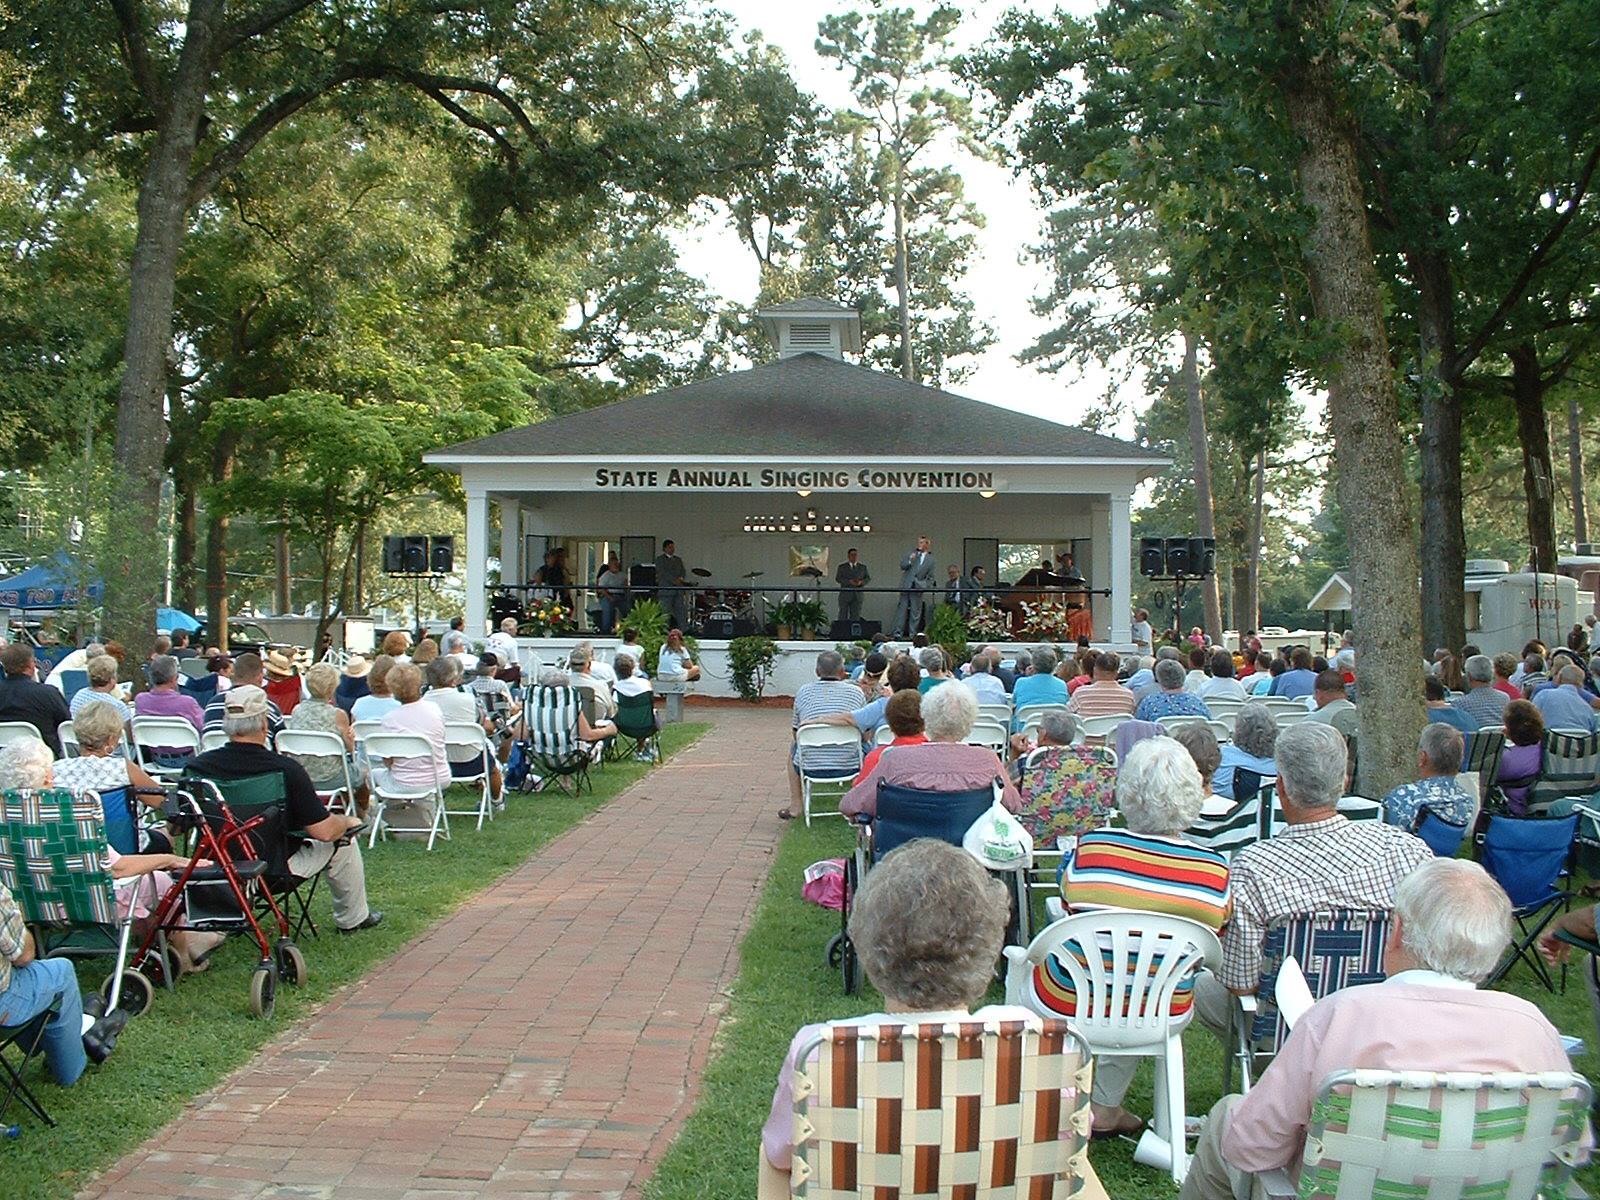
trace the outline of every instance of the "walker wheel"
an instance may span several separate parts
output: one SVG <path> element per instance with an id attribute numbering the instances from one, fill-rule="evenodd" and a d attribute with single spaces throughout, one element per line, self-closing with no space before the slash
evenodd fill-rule
<path id="1" fill-rule="evenodd" d="M 298 987 L 303 986 L 309 977 L 308 966 L 303 953 L 297 945 L 288 939 L 278 941 L 276 948 L 278 974 L 283 981 L 291 986 Z"/>
<path id="2" fill-rule="evenodd" d="M 269 961 L 258 966 L 252 974 L 250 985 L 250 996 L 252 1013 L 258 1018 L 265 1020 L 270 1019 L 274 1013 L 277 976 L 276 965 Z"/>
<path id="3" fill-rule="evenodd" d="M 855 995 L 859 986 L 859 961 L 852 941 L 848 936 L 843 939 L 841 949 L 841 971 L 845 995 Z"/>
<path id="4" fill-rule="evenodd" d="M 148 977 L 141 972 L 129 969 L 120 973 L 121 984 L 117 1007 L 132 1017 L 140 1015 L 149 1008 L 154 998 L 154 986 Z M 102 985 L 101 993 L 109 1008 L 115 976 L 108 976 Z"/>

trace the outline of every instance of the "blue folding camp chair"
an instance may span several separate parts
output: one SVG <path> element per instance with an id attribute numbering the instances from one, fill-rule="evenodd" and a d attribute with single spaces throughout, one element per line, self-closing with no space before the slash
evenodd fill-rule
<path id="1" fill-rule="evenodd" d="M 1570 904 L 1570 894 L 1565 888 L 1579 815 L 1575 813 L 1563 818 L 1525 819 L 1494 815 L 1477 838 L 1478 861 L 1499 884 L 1511 899 L 1521 935 L 1485 985 L 1490 986 L 1505 976 L 1518 959 L 1528 964 L 1547 989 L 1556 991 L 1555 981 L 1533 946 L 1551 920 Z"/>
<path id="2" fill-rule="evenodd" d="M 1413 832 L 1427 844 L 1436 857 L 1455 857 L 1467 833 L 1467 827 L 1446 822 L 1424 806 L 1419 813 L 1419 818 Z"/>

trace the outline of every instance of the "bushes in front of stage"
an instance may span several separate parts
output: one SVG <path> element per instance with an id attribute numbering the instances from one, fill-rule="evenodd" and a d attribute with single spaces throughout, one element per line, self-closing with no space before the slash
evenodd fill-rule
<path id="1" fill-rule="evenodd" d="M 941 603 L 935 607 L 926 632 L 930 643 L 941 646 L 952 658 L 954 665 L 959 665 L 968 659 L 968 631 L 966 622 L 958 608 L 952 605 Z"/>
<path id="2" fill-rule="evenodd" d="M 778 648 L 773 640 L 764 636 L 746 636 L 730 640 L 728 648 L 732 682 L 737 693 L 747 701 L 756 702 L 760 700 L 778 653 Z"/>

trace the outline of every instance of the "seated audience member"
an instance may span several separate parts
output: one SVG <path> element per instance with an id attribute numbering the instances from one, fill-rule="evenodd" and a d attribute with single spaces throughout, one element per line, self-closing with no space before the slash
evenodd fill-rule
<path id="1" fill-rule="evenodd" d="M 928 740 L 924 728 L 921 707 L 921 694 L 910 689 L 892 694 L 885 708 L 885 722 L 895 737 L 886 745 L 874 745 L 867 753 L 854 782 L 860 782 L 873 770 L 885 750 L 897 746 L 925 744 Z"/>
<path id="2" fill-rule="evenodd" d="M 825 650 L 817 655 L 815 666 L 816 679 L 808 682 L 798 689 L 793 703 L 791 752 L 788 772 L 790 803 L 777 814 L 782 819 L 790 819 L 801 812 L 802 798 L 798 731 L 802 725 L 814 723 L 827 716 L 846 715 L 860 707 L 861 693 L 859 687 L 845 677 L 843 658 L 837 650 Z M 854 776 L 858 769 L 858 754 L 849 747 L 814 747 L 806 752 L 806 770 L 809 775 L 842 778 Z"/>
<path id="3" fill-rule="evenodd" d="M 1287 663 L 1280 657 L 1273 657 L 1259 668 L 1248 691 L 1249 695 L 1259 697 L 1270 695 L 1272 686 L 1280 676 L 1288 670 Z M 1258 658 L 1258 664 L 1262 662 L 1262 658 Z"/>
<path id="4" fill-rule="evenodd" d="M 369 693 L 357 699 L 352 706 L 350 714 L 352 722 L 381 720 L 385 714 L 400 706 L 390 692 L 388 678 L 391 671 L 397 664 L 397 660 L 387 654 L 381 654 L 374 660 L 366 680 Z"/>
<path id="5" fill-rule="evenodd" d="M 263 690 L 263 662 L 258 654 L 247 652 L 237 656 L 233 663 L 233 687 L 250 686 Z M 215 697 L 204 709 L 203 722 L 204 730 L 221 730 L 224 721 L 226 692 Z M 275 737 L 283 726 L 283 716 L 277 705 L 268 697 L 267 702 L 267 715 L 270 737 Z"/>
<path id="6" fill-rule="evenodd" d="M 584 710 L 584 706 L 580 703 L 578 707 L 578 739 L 593 747 L 597 743 L 607 741 L 616 737 L 619 731 L 612 721 L 592 723 Z M 546 669 L 538 680 L 538 686 L 548 688 L 573 688 L 571 677 L 566 671 Z"/>
<path id="7" fill-rule="evenodd" d="M 1499 653 L 1492 658 L 1495 676 L 1493 687 L 1507 696 L 1507 702 L 1523 698 L 1520 688 L 1510 681 L 1519 668 L 1519 660 L 1511 653 Z"/>
<path id="8" fill-rule="evenodd" d="M 877 649 L 865 656 L 861 671 L 853 679 L 867 702 L 876 699 L 885 693 L 886 686 L 885 677 L 889 659 Z"/>
<path id="9" fill-rule="evenodd" d="M 635 674 L 645 674 L 642 667 L 645 651 L 639 640 L 639 633 L 637 629 L 629 627 L 622 630 L 621 641 L 616 651 L 617 654 L 626 654 L 633 658 L 635 663 Z"/>
<path id="10" fill-rule="evenodd" d="M 1547 728 L 1561 730 L 1577 730 L 1592 734 L 1596 729 L 1596 715 L 1591 698 L 1582 688 L 1586 673 L 1579 666 L 1567 665 L 1561 668 L 1555 678 L 1555 685 L 1540 689 L 1532 698 L 1532 702 L 1538 709 Z"/>
<path id="11" fill-rule="evenodd" d="M 72 960 L 63 957 L 39 959 L 32 931 L 27 928 L 22 911 L 4 883 L 0 881 L 0 1026 L 22 1026 L 43 1012 L 52 1012 L 44 1032 L 42 1049 L 51 1076 L 58 1086 L 69 1087 L 80 1078 L 88 1064 L 83 1038 L 91 1019 L 85 1016 L 86 1000 L 102 1003 L 97 993 L 81 994 Z"/>
<path id="12" fill-rule="evenodd" d="M 118 666 L 115 659 L 102 653 L 87 659 L 86 668 L 89 684 L 74 695 L 69 705 L 70 716 L 75 719 L 88 705 L 102 703 L 113 708 L 125 726 L 131 719 L 134 711 L 118 696 Z"/>
<path id="13" fill-rule="evenodd" d="M 1236 774 L 1241 769 L 1253 772 L 1263 780 L 1275 779 L 1277 771 L 1274 755 L 1278 737 L 1278 728 L 1272 713 L 1266 706 L 1258 703 L 1246 703 L 1236 716 L 1233 739 L 1221 748 L 1221 759 L 1212 790 L 1216 795 L 1237 801 L 1251 798 L 1237 794 L 1235 787 Z"/>
<path id="14" fill-rule="evenodd" d="M 1092 681 L 1085 683 L 1073 692 L 1068 702 L 1068 710 L 1079 718 L 1132 714 L 1135 706 L 1133 693 L 1116 680 L 1122 661 L 1113 650 L 1097 653 L 1094 663 Z"/>
<path id="15" fill-rule="evenodd" d="M 1185 676 L 1182 664 L 1174 660 L 1162 660 L 1157 663 L 1155 670 L 1157 690 L 1145 696 L 1135 708 L 1134 715 L 1138 720 L 1154 722 L 1165 716 L 1194 715 L 1209 718 L 1211 714 L 1203 700 L 1192 692 L 1186 691 L 1184 686 Z"/>
<path id="16" fill-rule="evenodd" d="M 269 703 L 263 691 L 254 685 L 240 685 L 226 693 L 223 730 L 230 739 L 225 745 L 196 757 L 190 767 L 194 773 L 221 781 L 238 780 L 275 772 L 283 775 L 286 792 L 284 828 L 300 832 L 304 838 L 290 836 L 288 868 L 296 878 L 307 879 L 326 869 L 335 923 L 342 934 L 372 928 L 383 921 L 383 913 L 369 908 L 359 841 L 347 837 L 362 821 L 355 815 L 329 815 L 304 768 L 297 761 L 268 749 Z"/>
<path id="17" fill-rule="evenodd" d="M 691 651 L 686 647 L 681 630 L 673 629 L 667 633 L 665 642 L 658 654 L 657 678 L 664 682 L 682 682 L 698 680 L 701 676 L 701 668 L 693 662 Z"/>
<path id="18" fill-rule="evenodd" d="M 1408 830 L 1416 829 L 1425 808 L 1446 823 L 1460 827 L 1468 825 L 1477 807 L 1475 799 L 1457 784 L 1456 775 L 1460 772 L 1464 751 L 1464 740 L 1459 730 L 1440 723 L 1430 723 L 1424 727 L 1419 742 L 1418 781 L 1396 787 L 1383 798 L 1384 818 L 1389 824 Z"/>
<path id="19" fill-rule="evenodd" d="M 517 642 L 518 624 L 515 618 L 509 616 L 501 621 L 498 629 L 489 635 L 486 641 L 486 650 L 496 655 L 498 661 L 503 665 L 517 664 L 519 660 L 519 648 Z"/>
<path id="20" fill-rule="evenodd" d="M 355 703 L 361 698 L 370 694 L 368 679 L 372 664 L 364 655 L 352 654 L 343 666 L 334 695 L 334 703 L 348 718 Z"/>
<path id="21" fill-rule="evenodd" d="M 207 674 L 196 679 L 194 683 L 204 690 L 208 690 L 213 698 L 233 685 L 234 659 L 229 655 L 218 652 L 206 655 Z"/>
<path id="22" fill-rule="evenodd" d="M 1434 673 L 1444 685 L 1448 693 L 1459 694 L 1466 692 L 1466 684 L 1460 663 L 1452 653 L 1444 652 L 1438 663 Z"/>
<path id="23" fill-rule="evenodd" d="M 1202 789 L 1207 796 L 1213 794 L 1213 782 L 1221 761 L 1221 747 L 1209 725 L 1191 723 L 1157 735 L 1169 737 L 1182 745 L 1189 755 L 1201 777 Z"/>
<path id="24" fill-rule="evenodd" d="M 443 655 L 456 658 L 460 663 L 463 675 L 476 668 L 478 656 L 471 649 L 469 640 L 463 631 L 453 628 L 443 636 L 441 647 Z"/>
<path id="25" fill-rule="evenodd" d="M 1235 676 L 1234 658 L 1225 650 L 1219 649 L 1212 652 L 1210 659 L 1210 673 L 1195 690 L 1200 697 L 1207 700 L 1214 698 L 1243 700 L 1246 694 L 1243 686 Z"/>
<path id="26" fill-rule="evenodd" d="M 596 650 L 592 641 L 585 640 L 577 643 L 573 649 L 587 653 L 589 664 L 589 673 L 592 677 L 605 683 L 608 688 L 615 684 L 616 677 L 613 667 L 605 662 Z"/>
<path id="27" fill-rule="evenodd" d="M 1070 699 L 1065 682 L 1053 674 L 1059 659 L 1051 646 L 1041 646 L 1032 652 L 1028 659 L 1033 673 L 1019 678 L 1012 694 L 1014 708 L 1019 711 L 1027 706 L 1045 704 L 1067 705 Z M 1022 727 L 1021 719 L 1014 718 L 1011 732 L 1020 732 Z"/>
<path id="28" fill-rule="evenodd" d="M 1542 770 L 1545 727 L 1542 715 L 1532 702 L 1519 699 L 1508 702 L 1504 715 L 1506 741 L 1496 773 L 1496 782 L 1505 796 L 1511 813 L 1517 816 L 1525 815 L 1528 792 Z"/>
<path id="29" fill-rule="evenodd" d="M 1449 703 L 1444 682 L 1437 676 L 1431 674 L 1424 677 L 1424 686 L 1426 714 L 1429 722 L 1448 725 L 1463 733 L 1468 733 L 1476 730 L 1476 723 Z"/>
<path id="30" fill-rule="evenodd" d="M 964 792 L 987 787 L 998 781 L 1003 784 L 1002 803 L 1012 813 L 1020 811 L 1021 797 L 998 757 L 990 747 L 964 744 L 977 717 L 977 702 L 968 688 L 940 686 L 925 694 L 920 702 L 928 744 L 902 747 L 893 754 L 881 756 L 873 770 L 858 782 L 841 801 L 840 812 L 848 817 L 875 814 L 879 782 L 926 792 Z"/>
<path id="31" fill-rule="evenodd" d="M 461 660 L 453 655 L 442 655 L 428 664 L 424 674 L 429 686 L 422 699 L 438 710 L 444 722 L 473 725 L 492 735 L 494 726 L 474 693 L 463 686 Z M 452 777 L 474 777 L 482 770 L 482 750 L 466 745 L 446 745 L 446 754 Z M 497 757 L 491 753 L 489 764 L 491 795 L 498 799 L 501 795 L 500 785 L 501 779 Z"/>
<path id="32" fill-rule="evenodd" d="M 1154 656 L 1146 655 L 1136 660 L 1133 669 L 1123 685 L 1132 695 L 1136 704 L 1146 690 L 1155 688 L 1154 675 L 1154 667 L 1157 660 Z"/>
<path id="33" fill-rule="evenodd" d="M 205 725 L 204 713 L 193 697 L 183 694 L 179 689 L 180 672 L 177 659 L 169 655 L 157 655 L 151 659 L 146 668 L 151 687 L 134 698 L 134 717 L 166 717 L 184 719 L 199 733 Z M 144 747 L 143 754 L 153 756 L 160 766 L 180 766 L 187 762 L 192 752 L 190 748 L 181 745 L 163 746 Z"/>
<path id="34" fill-rule="evenodd" d="M 107 704 L 90 704 L 73 719 L 72 728 L 79 747 L 79 755 L 57 761 L 53 770 L 54 785 L 76 792 L 94 790 L 105 801 L 108 793 L 127 788 L 135 789 L 133 799 L 153 810 L 161 810 L 165 794 L 139 794 L 137 789 L 160 790 L 160 785 L 143 768 L 120 754 L 124 732 L 122 722 L 115 709 Z M 140 823 L 138 831 L 140 853 L 163 853 L 171 851 L 172 845 L 166 835 Z"/>
<path id="35" fill-rule="evenodd" d="M 920 671 L 916 663 L 909 655 L 901 654 L 891 660 L 885 672 L 886 692 L 846 714 L 828 714 L 816 719 L 822 724 L 853 725 L 864 738 L 870 738 L 876 729 L 885 722 L 884 716 L 889 699 L 895 693 L 902 690 L 918 691 Z"/>
<path id="36" fill-rule="evenodd" d="M 520 720 L 520 714 L 513 712 L 514 704 L 509 685 L 499 677 L 500 661 L 495 653 L 486 650 L 478 659 L 476 667 L 466 679 L 466 686 L 482 707 L 486 715 L 510 736 L 512 729 Z M 509 741 L 505 747 L 509 752 Z"/>
<path id="37" fill-rule="evenodd" d="M 1061 881 L 1062 898 L 1068 913 L 1113 909 L 1131 909 L 1184 917 L 1217 931 L 1228 921 L 1228 863 L 1222 853 L 1194 845 L 1183 834 L 1199 817 L 1205 794 L 1202 778 L 1189 752 L 1173 738 L 1158 737 L 1136 744 L 1116 775 L 1116 806 L 1126 820 L 1126 829 L 1099 829 L 1081 835 L 1065 859 Z M 1140 1060 L 1106 1055 L 1096 1061 L 1092 1099 L 1093 1127 L 1100 1137 L 1135 1133 L 1144 1123 L 1120 1106 Z M 1070 977 L 1057 964 L 1049 963 L 1034 975 L 1040 998 L 1068 1021 L 1077 1013 Z M 1181 986 L 1173 1004 L 1176 1011 L 1186 1011 L 1192 1001 L 1192 980 Z"/>
<path id="38" fill-rule="evenodd" d="M 1264 935 L 1272 922 L 1298 914 L 1336 907 L 1385 910 L 1391 907 L 1397 882 L 1433 856 L 1429 847 L 1412 833 L 1379 821 L 1353 822 L 1336 811 L 1348 776 L 1346 740 L 1329 726 L 1304 721 L 1280 730 L 1275 747 L 1276 793 L 1288 827 L 1269 840 L 1254 843 L 1237 852 L 1231 862 L 1232 918 L 1221 934 L 1225 959 L 1218 977 L 1205 972 L 1196 985 L 1197 1016 L 1216 1031 L 1228 1029 L 1233 995 L 1252 995 L 1257 988 Z"/>
<path id="39" fill-rule="evenodd" d="M 32 647 L 23 643 L 12 643 L 0 649 L 0 668 L 5 676 L 0 681 L 0 721 L 23 722 L 33 726 L 54 757 L 59 757 L 62 751 L 57 730 L 61 724 L 71 719 L 71 713 L 62 692 L 36 679 L 36 665 Z"/>
<path id="40" fill-rule="evenodd" d="M 1114 789 L 1118 779 L 1112 751 L 1096 746 L 1074 746 L 1072 718 L 1062 712 L 1046 712 L 1038 723 L 1038 746 L 1028 747 L 1011 762 L 1011 774 L 1022 797 L 1022 809 L 1017 818 L 1038 845 L 1056 845 L 1056 838 L 1075 837 L 1106 824 L 1106 815 L 1115 805 Z"/>
<path id="41" fill-rule="evenodd" d="M 1197 694 L 1210 677 L 1207 669 L 1210 657 L 1209 653 L 1203 646 L 1195 645 L 1189 649 L 1186 658 L 1188 668 L 1185 679 L 1185 690 Z"/>
<path id="42" fill-rule="evenodd" d="M 410 660 L 412 664 L 424 669 L 428 663 L 434 661 L 439 655 L 439 645 L 432 637 L 424 637 L 412 651 Z"/>
<path id="43" fill-rule="evenodd" d="M 442 789 L 451 785 L 452 775 L 446 750 L 443 713 L 437 705 L 423 701 L 423 671 L 413 662 L 393 666 L 387 674 L 388 688 L 397 705 L 381 717 L 381 732 L 417 735 L 428 741 L 429 754 L 373 762 L 369 771 L 374 789 L 389 788 L 399 791 L 428 789 L 436 784 Z M 399 823 L 414 826 L 432 819 L 431 804 L 418 805 L 428 810 L 416 818 L 405 816 Z"/>
<path id="44" fill-rule="evenodd" d="M 1241 683 L 1241 689 L 1247 686 L 1244 681 L 1248 680 L 1256 674 L 1258 653 L 1252 646 L 1245 645 L 1237 652 L 1235 669 L 1236 677 Z"/>
<path id="45" fill-rule="evenodd" d="M 868 981 L 883 995 L 884 1013 L 849 1018 L 839 1023 L 876 1025 L 964 1015 L 985 997 L 1002 944 L 1009 912 L 1009 898 L 1004 886 L 961 849 L 934 839 L 916 839 L 882 860 L 866 875 L 854 900 L 850 917 L 850 935 Z M 763 1172 L 788 1173 L 792 1162 L 796 1055 L 827 1026 L 810 1024 L 796 1033 L 780 1072 L 769 1115 L 762 1132 Z M 1036 1028 L 1040 1018 L 1027 1008 L 989 1005 L 972 1014 L 978 1019 L 1016 1021 Z"/>
<path id="46" fill-rule="evenodd" d="M 1308 647 L 1296 646 L 1291 653 L 1288 670 L 1275 678 L 1268 694 L 1288 698 L 1304 698 L 1311 695 L 1315 685 L 1316 673 L 1312 668 L 1313 659 Z"/>
<path id="47" fill-rule="evenodd" d="M 349 716 L 333 702 L 340 678 L 339 670 L 330 663 L 319 663 L 312 666 L 305 675 L 305 684 L 310 696 L 298 704 L 285 720 L 284 729 L 328 733 L 339 737 L 344 747 L 345 755 L 288 755 L 304 767 L 317 790 L 324 792 L 343 789 L 346 783 L 345 760 L 349 761 L 351 778 L 357 794 L 349 799 L 363 813 L 368 805 L 364 764 L 354 756 L 355 742 Z"/>
<path id="48" fill-rule="evenodd" d="M 983 650 L 972 657 L 970 664 L 971 671 L 962 682 L 972 690 L 980 705 L 1009 705 L 1010 699 L 1002 682 L 994 673 L 995 661 Z"/>
<path id="49" fill-rule="evenodd" d="M 919 692 L 925 694 L 933 688 L 944 683 L 954 681 L 955 677 L 951 672 L 948 655 L 941 647 L 929 646 L 919 651 L 917 658 L 924 674 L 919 683 Z"/>
<path id="50" fill-rule="evenodd" d="M 846 676 L 853 682 L 859 678 L 865 669 L 865 663 L 867 652 L 863 647 L 856 643 L 852 643 L 847 647 L 846 656 Z"/>
<path id="51" fill-rule="evenodd" d="M 282 715 L 287 716 L 292 712 L 304 696 L 304 686 L 294 659 L 288 655 L 275 650 L 269 650 L 264 661 L 265 684 L 264 689 L 269 699 L 275 703 Z"/>
<path id="52" fill-rule="evenodd" d="M 1089 647 L 1080 649 L 1074 661 L 1074 665 L 1066 679 L 1069 696 L 1074 695 L 1079 688 L 1093 681 L 1094 669 L 1100 653 Z M 1068 670 L 1068 663 L 1062 662 L 1057 669 L 1058 675 Z"/>
<path id="53" fill-rule="evenodd" d="M 1548 681 L 1545 656 L 1541 650 L 1526 650 L 1517 674 L 1513 676 L 1512 681 L 1521 691 L 1521 698 L 1531 698 L 1532 693 L 1539 685 Z"/>
<path id="54" fill-rule="evenodd" d="M 595 673 L 592 650 L 580 644 L 569 653 L 569 674 L 575 687 L 592 695 L 596 720 L 609 720 L 615 716 L 616 704 L 610 685 L 605 678 Z M 607 673 L 614 679 L 614 673 L 607 668 Z"/>
<path id="55" fill-rule="evenodd" d="M 1330 725 L 1348 738 L 1356 734 L 1359 723 L 1359 709 L 1348 698 L 1346 684 L 1341 672 L 1331 669 L 1318 674 L 1312 697 L 1315 707 L 1308 719 L 1315 722 Z"/>
<path id="56" fill-rule="evenodd" d="M 1444 857 L 1420 864 L 1396 887 L 1385 949 L 1386 981 L 1342 989 L 1316 1002 L 1298 1021 L 1291 1036 L 1247 1096 L 1227 1095 L 1211 1109 L 1180 1194 L 1181 1200 L 1227 1200 L 1248 1193 L 1247 1174 L 1298 1166 L 1320 1083 L 1333 1073 L 1353 1069 L 1432 1072 L 1536 1073 L 1572 1070 L 1558 1032 L 1534 1005 L 1508 993 L 1481 989 L 1511 942 L 1512 908 L 1504 892 L 1476 863 Z"/>
<path id="57" fill-rule="evenodd" d="M 634 696 L 652 692 L 650 680 L 638 671 L 637 664 L 631 655 L 619 651 L 614 658 L 613 667 L 617 676 L 615 694 L 619 696 Z"/>

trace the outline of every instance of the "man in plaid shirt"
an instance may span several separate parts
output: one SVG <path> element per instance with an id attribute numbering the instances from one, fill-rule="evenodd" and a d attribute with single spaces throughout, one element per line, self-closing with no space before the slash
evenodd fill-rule
<path id="1" fill-rule="evenodd" d="M 83 1043 L 85 1023 L 77 979 L 71 962 L 63 958 L 38 959 L 32 935 L 26 928 L 21 910 L 4 884 L 0 884 L 0 1026 L 22 1025 L 59 1002 L 59 1007 L 46 1026 L 43 1051 L 55 1081 L 62 1086 L 69 1086 L 81 1076 L 88 1062 Z"/>
<path id="2" fill-rule="evenodd" d="M 1334 908 L 1390 910 L 1397 885 L 1413 870 L 1434 857 L 1426 844 L 1408 831 L 1377 821 L 1352 822 L 1336 811 L 1344 789 L 1347 753 L 1344 738 L 1331 726 L 1304 721 L 1280 731 L 1273 756 L 1278 769 L 1277 793 L 1288 828 L 1273 838 L 1248 846 L 1233 858 L 1229 872 L 1234 914 L 1221 936 L 1224 958 L 1219 978 L 1204 971 L 1196 984 L 1196 1011 L 1204 1022 L 1220 1032 L 1227 1031 L 1234 995 L 1254 994 L 1257 988 L 1264 936 L 1273 922 L 1293 915 Z"/>

